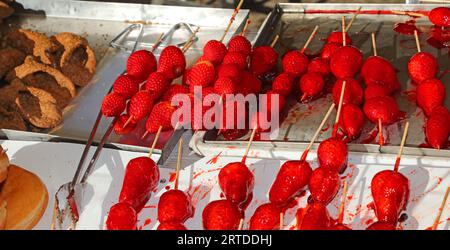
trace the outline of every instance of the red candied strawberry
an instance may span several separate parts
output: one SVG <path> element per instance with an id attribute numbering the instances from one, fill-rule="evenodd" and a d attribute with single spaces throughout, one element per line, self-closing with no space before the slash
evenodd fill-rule
<path id="1" fill-rule="evenodd" d="M 275 69 L 278 59 L 278 54 L 272 47 L 268 46 L 260 46 L 255 48 L 251 55 L 250 66 L 250 71 L 254 73 L 257 76 L 261 76 L 266 74 Z"/>
<path id="2" fill-rule="evenodd" d="M 254 177 L 252 173 L 244 163 L 240 162 L 233 162 L 228 164 L 220 170 L 218 176 L 219 184 L 226 199 L 232 202 L 240 207 L 242 205 L 247 202 L 250 196 L 252 195 L 254 186 Z"/>
<path id="3" fill-rule="evenodd" d="M 304 72 L 306 72 L 308 66 L 309 60 L 304 54 L 297 50 L 291 50 L 285 54 L 282 60 L 282 67 L 284 72 L 290 73 L 293 77 L 297 77 L 301 76 Z"/>
<path id="4" fill-rule="evenodd" d="M 130 55 L 127 61 L 126 70 L 127 74 L 133 76 L 140 81 L 143 81 L 148 78 L 149 74 L 156 71 L 157 66 L 157 62 L 155 57 L 152 52 L 145 50 L 138 50 Z"/>
<path id="5" fill-rule="evenodd" d="M 328 61 L 320 57 L 317 57 L 313 59 L 309 63 L 307 71 L 309 72 L 313 72 L 321 74 L 324 77 L 328 76 L 331 73 L 330 70 Z"/>
<path id="6" fill-rule="evenodd" d="M 450 134 L 450 113 L 445 107 L 441 106 L 435 108 L 427 120 L 425 126 L 425 133 L 427 142 L 434 148 L 439 149 L 446 148 Z"/>
<path id="7" fill-rule="evenodd" d="M 129 204 L 125 203 L 118 203 L 111 207 L 106 222 L 106 230 L 136 230 L 137 218 L 137 214 L 135 210 Z"/>
<path id="8" fill-rule="evenodd" d="M 119 202 L 128 203 L 139 213 L 149 199 L 153 190 L 157 187 L 159 180 L 160 174 L 159 169 L 155 162 L 148 157 L 139 157 L 133 159 L 127 164 L 123 183 L 121 192 L 119 198 Z"/>
<path id="9" fill-rule="evenodd" d="M 241 76 L 242 80 L 238 87 L 239 87 L 238 92 L 244 95 L 245 96 L 249 94 L 256 94 L 260 93 L 262 88 L 262 84 L 260 80 L 253 74 L 247 71 L 242 71 Z"/>
<path id="10" fill-rule="evenodd" d="M 440 80 L 436 79 L 428 79 L 420 83 L 416 90 L 417 96 L 417 103 L 419 107 L 423 109 L 426 115 L 429 116 L 432 112 L 435 107 L 442 106 L 444 102 L 446 94 L 444 85 Z"/>
<path id="11" fill-rule="evenodd" d="M 188 94 L 189 92 L 189 88 L 185 86 L 177 84 L 172 84 L 164 94 L 162 98 L 162 102 L 163 101 L 171 102 L 174 96 L 175 96 L 178 94 Z"/>
<path id="12" fill-rule="evenodd" d="M 390 223 L 377 221 L 377 222 L 372 223 L 366 230 L 381 230 L 385 231 L 390 230 L 396 230 L 396 227 L 392 224 Z"/>
<path id="13" fill-rule="evenodd" d="M 203 56 L 210 61 L 215 65 L 219 65 L 223 60 L 228 51 L 226 47 L 222 42 L 215 40 L 209 40 L 205 45 L 203 49 Z"/>
<path id="14" fill-rule="evenodd" d="M 128 114 L 125 114 L 121 115 L 114 125 L 114 130 L 117 135 L 123 135 L 131 133 L 136 127 L 137 126 L 137 122 L 136 124 L 132 119 L 130 122 L 129 121 L 126 127 L 125 126 L 126 122 L 129 120 L 130 116 Z"/>
<path id="15" fill-rule="evenodd" d="M 194 212 L 194 208 L 192 204 L 190 195 L 180 190 L 169 190 L 164 193 L 160 198 L 158 204 L 158 221 L 161 223 L 165 223 L 175 221 L 184 223 L 187 219 L 193 216 Z"/>
<path id="16" fill-rule="evenodd" d="M 438 71 L 438 63 L 436 59 L 432 54 L 425 52 L 421 52 L 414 54 L 410 59 L 408 63 L 408 72 L 410 77 L 416 84 L 420 84 L 424 80 L 435 78 Z"/>
<path id="17" fill-rule="evenodd" d="M 340 173 L 344 172 L 347 166 L 348 153 L 347 144 L 341 140 L 337 138 L 332 137 L 320 143 L 317 152 L 319 162 L 320 166 L 325 168 L 332 169 Z"/>
<path id="18" fill-rule="evenodd" d="M 280 214 L 283 211 L 279 207 L 272 203 L 266 203 L 259 206 L 255 211 L 253 215 L 250 220 L 249 230 L 275 230 L 280 228 Z"/>
<path id="19" fill-rule="evenodd" d="M 170 83 L 166 76 L 162 73 L 158 72 L 154 72 L 149 75 L 149 77 L 144 86 L 144 90 L 148 91 L 157 99 L 162 96 L 162 94 L 166 92 L 169 87 Z"/>
<path id="20" fill-rule="evenodd" d="M 367 86 L 365 90 L 364 95 L 365 100 L 367 100 L 371 98 L 381 96 L 385 96 L 389 95 L 389 90 L 382 86 L 377 84 L 372 84 L 374 85 Z"/>
<path id="21" fill-rule="evenodd" d="M 445 27 L 450 27 L 450 8 L 446 7 L 438 7 L 436 8 L 435 8 L 430 11 L 428 16 L 430 21 L 434 24 L 438 26 Z"/>
<path id="22" fill-rule="evenodd" d="M 331 57 L 335 52 L 338 48 L 342 47 L 342 44 L 340 43 L 326 43 L 323 48 L 321 54 L 321 58 L 327 60 L 329 60 Z"/>
<path id="23" fill-rule="evenodd" d="M 397 77 L 395 69 L 390 62 L 383 58 L 378 56 L 370 56 L 364 63 L 361 70 L 361 76 L 367 86 L 376 85 L 384 86 L 387 91 L 388 89 L 388 95 L 400 89 L 400 85 Z"/>
<path id="24" fill-rule="evenodd" d="M 266 92 L 267 100 L 267 110 L 269 115 L 271 115 L 272 108 L 274 108 L 276 107 L 275 103 L 273 104 L 272 103 L 275 98 L 279 99 L 278 100 L 278 107 L 275 111 L 277 112 L 274 114 L 280 114 L 285 106 L 285 97 L 274 90 L 270 90 Z M 275 107 L 271 107 L 273 106 L 271 105 L 275 105 Z M 263 104 L 264 106 L 264 101 Z"/>
<path id="25" fill-rule="evenodd" d="M 326 230 L 329 228 L 331 221 L 328 211 L 325 205 L 320 203 L 313 203 L 306 208 L 302 208 L 298 209 L 296 214 L 297 222 L 297 228 L 300 230 Z"/>
<path id="26" fill-rule="evenodd" d="M 312 72 L 310 74 L 309 72 L 304 75 L 301 78 L 299 82 L 299 88 L 302 92 L 301 101 L 305 101 L 313 99 L 315 97 L 321 93 L 324 87 L 324 82 L 323 78 L 321 74 Z"/>
<path id="27" fill-rule="evenodd" d="M 230 78 L 226 77 L 220 77 L 215 81 L 214 86 L 214 92 L 222 96 L 222 95 L 231 94 L 235 94 L 237 91 L 237 86 Z"/>
<path id="28" fill-rule="evenodd" d="M 157 132 L 160 126 L 162 126 L 162 131 L 169 130 L 173 128 L 172 125 L 172 116 L 176 109 L 175 107 L 171 106 L 170 102 L 161 101 L 154 105 L 153 109 L 152 109 L 148 119 L 146 123 L 146 129 L 149 133 L 153 133 Z"/>
<path id="29" fill-rule="evenodd" d="M 138 80 L 134 77 L 130 75 L 120 75 L 116 80 L 114 83 L 113 88 L 113 92 L 114 92 L 123 96 L 124 98 L 128 99 L 130 98 L 139 91 L 139 89 L 140 81 Z"/>
<path id="30" fill-rule="evenodd" d="M 247 56 L 238 52 L 228 52 L 223 59 L 223 64 L 235 64 L 242 70 L 246 69 L 248 64 L 247 58 L 248 58 Z"/>
<path id="31" fill-rule="evenodd" d="M 174 46 L 168 46 L 163 49 L 160 55 L 159 59 L 159 63 L 157 71 L 162 73 L 166 75 L 168 79 L 172 80 L 177 78 L 183 74 L 186 68 L 186 59 L 182 51 L 178 47 Z"/>
<path id="32" fill-rule="evenodd" d="M 378 120 L 380 119 L 383 125 L 388 125 L 393 123 L 399 120 L 402 116 L 402 112 L 400 111 L 396 102 L 392 97 L 388 96 L 380 96 L 374 97 L 369 99 L 364 102 L 363 110 L 367 118 L 373 123 L 378 124 Z"/>
<path id="33" fill-rule="evenodd" d="M 126 106 L 126 100 L 124 97 L 117 93 L 112 92 L 105 96 L 103 101 L 102 104 L 101 111 L 104 116 L 109 117 L 116 117 L 120 115 L 125 110 Z"/>
<path id="34" fill-rule="evenodd" d="M 246 37 L 241 35 L 237 35 L 230 40 L 228 44 L 228 51 L 233 52 L 238 52 L 243 54 L 247 56 L 250 55 L 252 48 L 252 46 L 250 42 Z"/>
<path id="35" fill-rule="evenodd" d="M 333 100 L 336 105 L 338 105 L 340 100 L 340 97 L 344 80 L 346 81 L 346 87 L 344 93 L 343 101 L 343 105 L 351 103 L 359 106 L 362 103 L 363 99 L 363 90 L 359 83 L 355 80 L 351 78 L 347 78 L 345 79 L 341 79 L 337 80 L 333 87 L 332 92 L 333 96 Z"/>
<path id="36" fill-rule="evenodd" d="M 331 202 L 339 190 L 340 184 L 340 177 L 337 171 L 333 169 L 330 169 L 322 167 L 319 167 L 312 172 L 308 187 L 311 193 L 311 196 L 314 202 L 318 202 L 326 205 Z"/>
<path id="37" fill-rule="evenodd" d="M 233 80 L 233 82 L 238 83 L 242 82 L 241 81 L 241 71 L 237 65 L 235 64 L 223 64 L 217 67 L 217 76 L 218 78 L 223 77 L 227 77 Z"/>
<path id="38" fill-rule="evenodd" d="M 327 43 L 334 43 L 343 44 L 343 35 L 341 31 L 333 31 L 335 32 L 331 32 L 327 39 Z M 352 41 L 348 33 L 345 33 L 346 41 L 346 45 L 352 45 Z"/>
<path id="39" fill-rule="evenodd" d="M 353 140 L 359 137 L 360 134 L 364 125 L 365 118 L 363 113 L 359 107 L 353 104 L 346 104 L 342 106 L 341 117 L 339 121 L 339 124 L 342 130 L 349 138 Z"/>
<path id="40" fill-rule="evenodd" d="M 226 200 L 217 200 L 211 202 L 206 205 L 203 211 L 202 216 L 203 228 L 206 230 L 237 230 L 239 226 L 240 221 L 243 215 L 237 206 L 230 201 Z"/>
<path id="41" fill-rule="evenodd" d="M 195 64 L 205 61 L 211 61 L 204 55 L 201 56 L 196 60 Z"/>
<path id="42" fill-rule="evenodd" d="M 157 230 L 177 230 L 175 231 L 182 230 L 187 230 L 187 229 L 182 223 L 178 222 L 176 222 L 172 221 L 172 222 L 161 223 L 157 228 Z"/>
<path id="43" fill-rule="evenodd" d="M 285 205 L 302 192 L 308 184 L 312 171 L 311 167 L 307 161 L 302 161 L 297 160 L 293 161 L 286 161 L 281 167 L 270 189 L 269 194 L 269 198 L 270 202 L 274 203 L 280 206 Z"/>
<path id="44" fill-rule="evenodd" d="M 353 78 L 360 71 L 362 64 L 363 60 L 363 56 L 360 50 L 352 46 L 343 46 L 336 50 L 333 54 L 330 59 L 330 67 L 331 71 L 336 78 Z"/>
<path id="45" fill-rule="evenodd" d="M 137 123 L 139 121 L 148 115 L 151 111 L 153 107 L 153 104 L 155 100 L 154 96 L 148 91 L 144 90 L 137 92 L 132 98 L 131 98 L 129 106 L 129 115 L 132 116 L 132 120 Z"/>
<path id="46" fill-rule="evenodd" d="M 203 61 L 194 65 L 189 71 L 186 76 L 186 84 L 190 85 L 191 86 L 201 86 L 205 87 L 209 86 L 214 82 L 215 76 L 215 70 L 214 66 L 211 62 L 207 61 Z"/>
<path id="47" fill-rule="evenodd" d="M 292 91 L 293 85 L 293 79 L 289 73 L 281 73 L 275 78 L 272 84 L 272 90 L 273 90 L 285 96 L 289 95 Z"/>

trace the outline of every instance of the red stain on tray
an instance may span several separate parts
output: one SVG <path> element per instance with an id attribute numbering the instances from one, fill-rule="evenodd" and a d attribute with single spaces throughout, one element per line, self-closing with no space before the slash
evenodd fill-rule
<path id="1" fill-rule="evenodd" d="M 317 10 L 311 9 L 313 10 L 304 10 L 304 13 L 313 14 L 348 14 L 357 12 L 357 10 L 340 10 L 336 9 L 330 10 Z M 394 10 L 360 10 L 359 12 L 360 14 L 375 15 L 398 15 L 398 13 L 395 13 Z M 406 14 L 411 13 L 419 14 L 428 15 L 429 11 L 419 10 L 416 10 L 412 11 L 407 11 Z M 410 16 L 412 15 L 407 15 Z"/>
<path id="2" fill-rule="evenodd" d="M 166 185 L 168 186 L 165 186 L 165 190 L 170 190 L 170 186 Z"/>
<path id="3" fill-rule="evenodd" d="M 215 156 L 205 163 L 210 164 L 216 164 L 219 158 L 222 153 L 222 152 L 223 151 L 219 152 L 219 154 Z"/>
<path id="4" fill-rule="evenodd" d="M 450 46 L 450 30 L 442 27 L 433 26 L 430 30 L 429 35 L 427 39 L 427 43 L 433 47 L 439 49 L 445 48 Z"/>
<path id="5" fill-rule="evenodd" d="M 176 178 L 176 172 L 172 172 L 168 174 L 170 175 L 169 178 L 169 182 L 174 182 Z"/>
<path id="6" fill-rule="evenodd" d="M 320 131 L 325 132 L 330 128 L 330 123 L 327 123 L 326 127 L 325 127 Z"/>
<path id="7" fill-rule="evenodd" d="M 155 205 L 149 205 L 147 206 L 142 207 L 146 209 L 153 208 L 151 209 L 158 207 Z"/>
<path id="8" fill-rule="evenodd" d="M 374 129 L 370 132 L 368 137 L 367 138 L 362 140 L 363 145 L 364 144 L 368 144 L 374 142 L 374 141 L 376 138 L 378 134 L 378 129 L 376 128 Z"/>
<path id="9" fill-rule="evenodd" d="M 415 89 L 413 90 L 408 90 L 402 91 L 402 94 L 404 94 L 409 102 L 415 103 L 416 101 L 416 91 Z"/>
<path id="10" fill-rule="evenodd" d="M 419 29 L 417 28 L 415 24 L 415 20 L 410 20 L 403 23 L 396 23 L 394 26 L 393 30 L 398 33 L 408 35 L 413 35 L 415 30 L 417 30 L 418 33 L 420 33 Z"/>
<path id="11" fill-rule="evenodd" d="M 213 171 L 218 171 L 222 168 L 215 168 L 213 169 L 205 170 L 201 170 L 197 172 L 194 172 L 193 179 L 195 179 L 202 175 L 206 173 L 215 172 Z"/>

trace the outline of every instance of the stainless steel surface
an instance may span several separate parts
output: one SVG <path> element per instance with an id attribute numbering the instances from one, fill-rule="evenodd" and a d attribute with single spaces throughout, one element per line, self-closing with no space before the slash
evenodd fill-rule
<path id="1" fill-rule="evenodd" d="M 413 96 L 415 87 L 411 85 L 407 72 L 407 63 L 409 59 L 416 51 L 414 36 L 400 34 L 393 30 L 395 23 L 402 23 L 414 19 L 407 16 L 388 14 L 376 14 L 384 10 L 406 10 L 411 11 L 428 10 L 441 5 L 429 4 L 279 4 L 269 15 L 260 29 L 255 41 L 255 45 L 264 45 L 269 43 L 277 33 L 281 33 L 281 38 L 275 49 L 282 55 L 290 49 L 301 48 L 316 24 L 320 26 L 318 34 L 309 47 L 307 53 L 314 54 L 319 53 L 329 32 L 341 29 L 341 16 L 345 15 L 348 21 L 361 5 L 362 11 L 355 21 L 349 32 L 354 44 L 363 52 L 365 58 L 373 55 L 370 34 L 375 31 L 377 38 L 378 55 L 386 58 L 391 61 L 398 71 L 398 77 L 401 84 L 401 90 L 394 95 L 401 110 L 407 112 L 407 118 L 410 122 L 410 129 L 404 153 L 412 155 L 445 156 L 450 158 L 450 149 L 438 150 L 421 147 L 425 140 L 423 128 L 425 117 L 421 109 L 416 106 Z M 271 155 L 277 150 L 300 150 L 306 147 L 332 100 L 331 93 L 307 104 L 298 103 L 294 100 L 290 100 L 293 104 L 290 108 L 287 117 L 281 126 L 279 135 L 276 140 L 269 142 L 255 142 L 254 148 L 265 152 Z M 359 152 L 370 152 L 397 153 L 405 120 L 399 122 L 386 127 L 383 132 L 388 135 L 388 145 L 379 148 L 376 139 L 369 143 L 368 137 L 376 126 L 367 121 L 360 138 L 349 144 L 349 150 Z M 415 19 L 416 25 L 421 31 L 420 39 L 422 50 L 432 53 L 439 59 L 440 72 L 445 72 L 449 67 L 448 49 L 439 50 L 429 45 L 426 40 L 432 26 L 427 17 Z M 236 147 L 241 148 L 246 146 L 242 141 L 226 141 L 216 137 L 214 131 L 208 131 L 195 146 L 197 152 L 217 148 Z M 325 126 L 325 130 L 318 139 L 318 142 L 330 137 L 335 114 L 334 113 Z M 446 84 L 447 91 L 446 107 L 450 108 L 450 85 Z M 442 81 L 446 83 L 450 82 L 450 76 L 444 73 Z"/>
<path id="2" fill-rule="evenodd" d="M 184 23 L 201 27 L 197 34 L 198 39 L 188 51 L 186 55 L 189 65 L 200 56 L 204 44 L 211 39 L 218 39 L 227 25 L 234 10 L 230 9 L 198 8 L 100 2 L 89 2 L 65 0 L 48 1 L 34 0 L 18 0 L 25 9 L 20 11 L 11 19 L 12 24 L 42 32 L 51 35 L 59 32 L 70 31 L 85 36 L 95 51 L 98 62 L 97 72 L 90 84 L 82 89 L 68 107 L 64 110 L 63 121 L 58 127 L 46 133 L 35 133 L 0 129 L 0 135 L 9 139 L 24 140 L 55 141 L 67 141 L 85 143 L 95 121 L 102 99 L 116 78 L 124 69 L 129 52 L 109 47 L 109 42 L 131 23 L 139 23 L 144 25 L 144 35 L 138 48 L 149 48 L 161 33 L 169 31 L 175 24 Z M 145 124 L 141 123 L 132 135 L 124 136 L 112 135 L 110 141 L 106 146 L 141 152 L 147 151 L 153 136 L 148 136 L 145 141 L 139 139 L 145 129 Z M 161 164 L 168 156 L 172 147 L 176 142 L 182 131 L 162 133 L 160 142 L 157 146 L 155 153 L 163 153 L 160 162 Z M 188 28 L 175 30 L 155 53 L 157 57 L 163 47 L 169 44 L 179 44 L 185 41 L 191 32 Z M 237 16 L 225 40 L 228 41 L 237 30 L 243 27 L 244 21 L 248 15 L 248 10 L 241 10 Z M 122 40 L 122 47 L 131 48 L 139 32 L 133 31 L 128 34 L 127 38 Z M 98 132 L 94 141 L 98 142 L 109 125 L 110 119 L 103 119 L 99 126 Z"/>

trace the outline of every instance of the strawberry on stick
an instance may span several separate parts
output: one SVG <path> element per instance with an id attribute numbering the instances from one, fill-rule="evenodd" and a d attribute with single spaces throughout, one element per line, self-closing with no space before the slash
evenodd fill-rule
<path id="1" fill-rule="evenodd" d="M 240 3 L 239 1 L 238 5 L 234 11 L 234 12 L 231 17 L 229 22 L 222 36 L 219 40 L 220 42 L 224 42 L 223 41 L 228 32 L 231 27 L 231 26 L 234 21 L 236 16 L 239 12 L 244 2 L 244 0 L 240 0 Z"/>
<path id="2" fill-rule="evenodd" d="M 345 91 L 346 85 L 346 81 L 344 80 L 343 82 L 341 91 L 340 96 L 337 113 L 335 121 L 333 128 L 332 135 L 332 137 L 336 137 L 339 125 L 340 116 L 342 108 L 342 106 L 344 98 Z"/>

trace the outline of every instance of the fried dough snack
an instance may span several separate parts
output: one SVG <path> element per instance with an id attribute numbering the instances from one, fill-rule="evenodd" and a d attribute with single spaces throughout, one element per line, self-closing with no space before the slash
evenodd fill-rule
<path id="1" fill-rule="evenodd" d="M 55 64 L 57 55 L 61 48 L 44 34 L 37 32 L 29 30 L 23 29 L 19 29 L 10 32 L 6 38 L 7 44 L 21 51 L 26 54 L 30 54 L 33 55 L 41 61 L 46 64 L 53 65 Z"/>
<path id="2" fill-rule="evenodd" d="M 6 212 L 7 205 L 6 201 L 4 199 L 0 198 L 0 230 L 4 230 L 6 224 L 7 210 Z"/>
<path id="3" fill-rule="evenodd" d="M 80 36 L 68 32 L 64 32 L 56 35 L 52 37 L 56 42 L 60 44 L 64 47 L 64 51 L 61 56 L 59 65 L 63 73 L 71 79 L 75 84 L 79 86 L 83 86 L 87 85 L 92 78 L 95 73 L 96 67 L 96 60 L 95 55 L 92 49 L 89 45 L 86 39 Z"/>
<path id="4" fill-rule="evenodd" d="M 23 90 L 19 91 L 19 93 L 15 101 L 23 117 L 29 122 L 33 125 L 39 128 L 52 128 L 58 125 L 62 118 L 62 114 L 61 110 L 57 107 L 57 101 L 53 98 L 51 94 L 41 89 L 28 86 Z"/>
<path id="5" fill-rule="evenodd" d="M 4 77 L 12 70 L 23 63 L 26 55 L 22 52 L 16 49 L 12 48 L 6 48 L 0 50 L 0 80 Z"/>
<path id="6" fill-rule="evenodd" d="M 30 56 L 28 56 L 23 64 L 15 68 L 7 78 L 11 83 L 16 78 L 20 79 L 27 85 L 42 89 L 52 95 L 57 102 L 59 108 L 61 109 L 65 107 L 76 94 L 75 86 L 70 79 L 63 74 L 58 70 L 47 65 L 37 62 Z"/>

